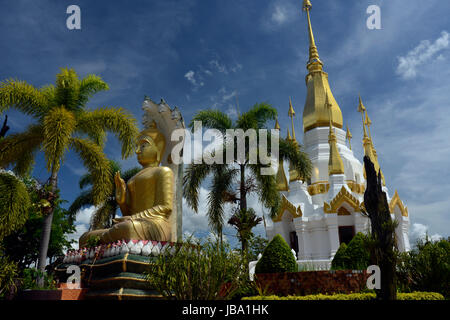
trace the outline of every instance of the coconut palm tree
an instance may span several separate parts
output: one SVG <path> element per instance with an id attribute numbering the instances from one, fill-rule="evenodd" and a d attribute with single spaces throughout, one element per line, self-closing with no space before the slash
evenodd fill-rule
<path id="1" fill-rule="evenodd" d="M 204 162 L 197 164 L 192 164 L 187 167 L 183 182 L 183 195 L 190 207 L 196 212 L 198 211 L 200 187 L 207 177 L 212 175 L 211 187 L 208 196 L 208 210 L 207 214 L 210 225 L 221 241 L 224 221 L 224 204 L 229 203 L 239 204 L 239 210 L 247 210 L 247 196 L 251 193 L 257 193 L 262 204 L 269 209 L 271 217 L 275 217 L 280 205 L 280 196 L 277 188 L 275 175 L 261 175 L 261 169 L 268 166 L 260 163 L 254 164 L 249 164 L 249 145 L 246 144 L 244 153 L 245 163 L 235 162 L 231 164 L 227 163 L 224 158 L 223 164 L 208 164 Z M 266 129 L 267 122 L 275 119 L 278 111 L 265 102 L 254 105 L 249 111 L 239 115 L 235 122 L 226 114 L 218 110 L 204 110 L 197 113 L 190 122 L 189 127 L 193 130 L 195 121 L 201 121 L 202 127 L 216 129 L 225 135 L 227 129 L 241 129 L 245 131 L 253 128 L 257 133 L 257 141 L 259 141 L 259 129 Z M 307 155 L 294 142 L 279 138 L 279 154 L 280 158 L 291 163 L 306 180 L 310 175 L 311 169 L 311 163 Z M 236 140 L 234 154 L 237 155 Z M 234 187 L 238 179 L 238 188 Z M 270 143 L 268 145 L 270 152 Z"/>
<path id="2" fill-rule="evenodd" d="M 14 108 L 32 117 L 35 121 L 24 132 L 12 134 L 0 141 L 0 166 L 14 165 L 14 170 L 19 176 L 31 171 L 37 151 L 42 150 L 45 156 L 47 172 L 51 175 L 46 183 L 49 187 L 45 198 L 50 202 L 50 207 L 46 211 L 40 243 L 40 251 L 38 269 L 44 272 L 53 215 L 53 202 L 57 186 L 58 174 L 67 151 L 72 150 L 76 152 L 93 177 L 93 204 L 103 203 L 111 193 L 110 175 L 110 167 L 102 149 L 106 140 L 107 131 L 114 133 L 121 143 L 123 158 L 128 157 L 132 152 L 134 141 L 138 131 L 135 119 L 121 108 L 106 107 L 92 110 L 88 109 L 86 105 L 90 97 L 98 92 L 109 89 L 107 84 L 97 75 L 89 75 L 81 80 L 73 69 L 63 68 L 56 77 L 56 84 L 37 88 L 24 81 L 9 79 L 0 82 L 0 113 L 10 108 Z"/>
<path id="3" fill-rule="evenodd" d="M 93 230 L 105 228 L 110 228 L 112 225 L 112 221 L 115 217 L 118 207 L 115 197 L 115 189 L 114 176 L 116 172 L 121 171 L 121 165 L 115 161 L 111 160 L 109 161 L 110 167 L 110 182 L 112 186 L 111 193 L 103 203 L 96 209 L 91 218 L 90 230 Z M 91 173 L 87 173 L 81 177 L 79 183 L 80 189 L 83 190 L 79 196 L 74 200 L 68 210 L 70 215 L 74 218 L 78 211 L 84 207 L 94 205 L 93 198 L 93 192 L 92 188 L 93 182 L 93 177 Z M 126 183 L 132 177 L 140 171 L 140 168 L 136 167 L 123 172 L 121 176 Z"/>

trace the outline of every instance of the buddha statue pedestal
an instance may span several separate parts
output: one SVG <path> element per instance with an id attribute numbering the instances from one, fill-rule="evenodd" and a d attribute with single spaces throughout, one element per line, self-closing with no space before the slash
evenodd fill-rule
<path id="1" fill-rule="evenodd" d="M 76 265 L 80 267 L 81 271 L 81 288 L 89 288 L 84 299 L 109 299 L 117 300 L 140 299 L 161 299 L 162 297 L 158 292 L 151 287 L 146 275 L 151 274 L 153 261 L 158 258 L 158 255 L 167 250 L 174 250 L 174 243 L 154 241 L 131 240 L 129 241 L 120 241 L 91 248 L 83 248 L 79 250 L 69 251 L 65 257 L 62 265 L 58 267 L 57 274 L 61 282 L 65 282 L 70 275 L 66 273 L 67 269 L 70 265 Z"/>

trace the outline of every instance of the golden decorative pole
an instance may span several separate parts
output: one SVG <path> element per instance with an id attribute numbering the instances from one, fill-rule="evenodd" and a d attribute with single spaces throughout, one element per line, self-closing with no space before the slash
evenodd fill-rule
<path id="1" fill-rule="evenodd" d="M 292 129 L 292 138 L 295 142 L 296 141 L 295 130 L 294 126 L 294 122 L 295 112 L 292 105 L 291 99 L 289 96 L 289 109 L 288 114 L 291 119 Z"/>
<path id="2" fill-rule="evenodd" d="M 371 134 L 370 127 L 372 123 L 372 122 L 369 117 L 367 112 L 366 110 L 365 117 L 365 125 L 367 126 L 369 134 L 369 138 L 372 139 Z"/>
<path id="3" fill-rule="evenodd" d="M 352 150 L 351 143 L 352 136 L 348 126 L 348 123 L 346 127 L 347 128 L 346 137 L 347 141 L 348 139 L 349 145 L 350 150 Z"/>

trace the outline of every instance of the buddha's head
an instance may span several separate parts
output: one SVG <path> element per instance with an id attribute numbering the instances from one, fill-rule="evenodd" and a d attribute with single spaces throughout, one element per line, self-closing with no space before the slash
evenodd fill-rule
<path id="1" fill-rule="evenodd" d="M 163 134 L 156 128 L 156 123 L 152 122 L 154 123 L 149 128 L 144 130 L 138 136 L 136 152 L 138 161 L 143 167 L 156 166 L 160 164 L 165 148 L 165 138 Z"/>

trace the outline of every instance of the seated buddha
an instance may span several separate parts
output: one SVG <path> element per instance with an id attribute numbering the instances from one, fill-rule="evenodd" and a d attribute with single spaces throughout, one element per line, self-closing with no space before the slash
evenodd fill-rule
<path id="1" fill-rule="evenodd" d="M 100 243 L 104 244 L 126 239 L 166 241 L 171 240 L 171 225 L 169 219 L 172 212 L 173 200 L 173 171 L 168 167 L 160 166 L 161 158 L 164 153 L 166 143 L 164 135 L 156 127 L 154 122 L 151 127 L 141 132 L 138 138 L 136 152 L 138 162 L 144 167 L 126 183 L 120 176 L 120 172 L 116 173 L 114 178 L 116 187 L 115 196 L 122 213 L 122 217 L 113 220 L 113 226 L 108 229 L 95 230 L 84 233 L 80 238 L 79 242 L 80 248 L 85 246 L 90 237 L 99 237 Z"/>

